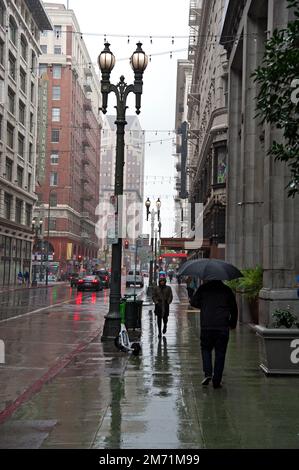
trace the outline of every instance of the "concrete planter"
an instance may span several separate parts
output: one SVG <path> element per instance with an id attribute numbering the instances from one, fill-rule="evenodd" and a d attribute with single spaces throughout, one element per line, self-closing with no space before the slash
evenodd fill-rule
<path id="1" fill-rule="evenodd" d="M 261 363 L 260 366 L 264 373 L 268 375 L 282 374 L 287 375 L 299 375 L 299 329 L 268 328 L 257 325 L 254 328 L 260 340 Z"/>

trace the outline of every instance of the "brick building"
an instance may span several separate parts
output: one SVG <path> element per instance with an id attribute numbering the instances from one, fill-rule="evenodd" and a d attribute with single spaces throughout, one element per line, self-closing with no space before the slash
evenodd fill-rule
<path id="1" fill-rule="evenodd" d="M 62 274 L 78 268 L 78 260 L 82 258 L 82 265 L 88 270 L 94 265 L 98 250 L 98 240 L 95 232 L 96 222 L 96 208 L 99 202 L 99 181 L 101 124 L 98 110 L 101 105 L 100 85 L 84 42 L 79 32 L 80 28 L 73 11 L 60 4 L 45 4 L 46 10 L 53 24 L 54 30 L 44 33 L 41 39 L 41 49 L 43 53 L 40 59 L 39 72 L 40 77 L 39 88 L 39 117 L 40 127 L 38 137 L 39 158 L 36 177 L 36 189 L 39 199 L 34 215 L 45 217 L 44 241 L 36 249 L 37 253 L 42 249 L 48 254 L 54 252 L 53 259 L 50 264 L 50 272 Z"/>
<path id="2" fill-rule="evenodd" d="M 37 0 L 22 0 L 10 1 L 0 0 L 0 285 L 12 285 L 16 283 L 18 272 L 30 271 L 33 234 L 32 227 L 32 210 L 36 199 L 34 182 L 35 176 L 38 88 L 37 60 L 40 53 L 39 42 L 40 32 L 52 27 L 41 1 Z"/>

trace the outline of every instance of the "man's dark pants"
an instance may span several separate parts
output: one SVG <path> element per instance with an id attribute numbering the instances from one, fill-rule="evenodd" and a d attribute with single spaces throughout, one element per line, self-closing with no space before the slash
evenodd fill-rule
<path id="1" fill-rule="evenodd" d="M 203 365 L 203 369 L 206 377 L 213 377 L 213 383 L 217 385 L 221 382 L 224 366 L 227 346 L 229 339 L 229 329 L 202 329 L 200 338 L 201 340 L 201 346 Z M 212 352 L 215 348 L 215 355 L 214 370 L 213 372 L 212 357 Z"/>

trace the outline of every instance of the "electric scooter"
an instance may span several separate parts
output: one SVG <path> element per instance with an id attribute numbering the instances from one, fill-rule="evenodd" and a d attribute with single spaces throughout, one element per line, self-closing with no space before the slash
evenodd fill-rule
<path id="1" fill-rule="evenodd" d="M 133 355 L 138 356 L 141 350 L 140 342 L 130 342 L 129 336 L 125 324 L 126 298 L 127 297 L 122 297 L 120 303 L 120 308 L 121 328 L 119 333 L 116 337 L 114 341 L 116 346 L 120 351 L 125 352 L 132 352 Z"/>

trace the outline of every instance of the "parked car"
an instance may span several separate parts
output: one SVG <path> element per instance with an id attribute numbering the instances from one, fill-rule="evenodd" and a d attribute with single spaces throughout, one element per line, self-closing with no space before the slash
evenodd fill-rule
<path id="1" fill-rule="evenodd" d="M 77 289 L 78 291 L 89 290 L 94 290 L 99 291 L 103 289 L 100 279 L 97 275 L 87 275 L 83 277 L 78 279 L 77 284 Z"/>
<path id="2" fill-rule="evenodd" d="M 57 277 L 53 274 L 48 274 L 48 281 L 51 282 L 55 282 L 57 281 Z"/>
<path id="3" fill-rule="evenodd" d="M 128 287 L 132 284 L 135 285 L 139 284 L 142 289 L 144 285 L 144 281 L 143 277 L 140 272 L 136 270 L 136 274 L 134 269 L 130 271 L 128 271 L 128 273 L 126 277 L 126 287 Z"/>
<path id="4" fill-rule="evenodd" d="M 75 287 L 77 286 L 77 282 L 79 278 L 79 273 L 72 273 L 69 278 L 70 284 L 71 287 Z"/>
<path id="5" fill-rule="evenodd" d="M 101 285 L 105 288 L 109 288 L 110 286 L 110 275 L 109 271 L 108 271 L 104 269 L 101 269 L 94 272 L 94 274 L 98 276 L 100 279 Z"/>
<path id="6" fill-rule="evenodd" d="M 142 270 L 141 273 L 143 277 L 149 277 L 149 274 L 147 270 Z"/>

